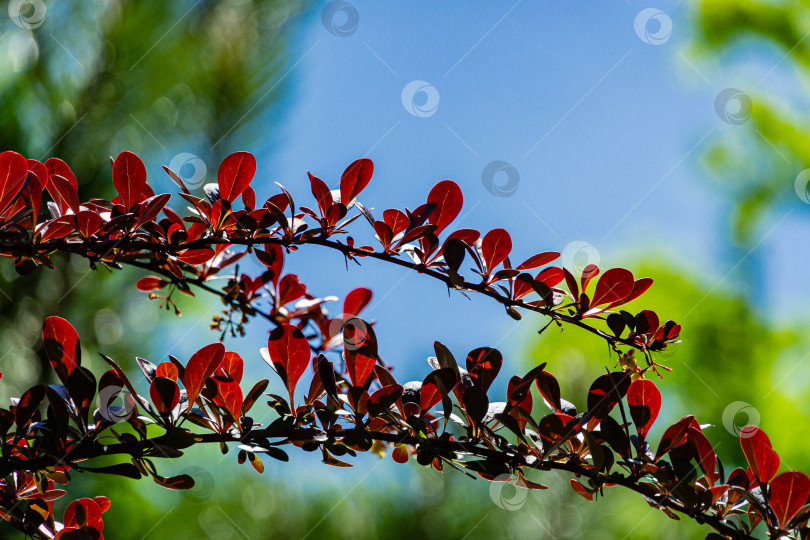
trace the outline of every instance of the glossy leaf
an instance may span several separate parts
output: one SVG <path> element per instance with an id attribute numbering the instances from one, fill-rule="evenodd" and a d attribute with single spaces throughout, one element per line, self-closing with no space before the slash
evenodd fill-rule
<path id="1" fill-rule="evenodd" d="M 463 198 L 462 191 L 456 183 L 450 180 L 444 180 L 435 185 L 431 190 L 426 201 L 436 205 L 435 209 L 428 217 L 429 223 L 438 226 L 434 234 L 439 235 L 459 214 L 463 205 Z"/>
<path id="2" fill-rule="evenodd" d="M 308 341 L 299 328 L 289 324 L 285 324 L 274 329 L 270 334 L 268 341 L 268 351 L 271 361 L 287 387 L 291 403 L 294 401 L 294 391 L 298 381 L 303 374 L 310 361 L 310 349 Z"/>
<path id="3" fill-rule="evenodd" d="M 345 170 L 341 178 L 340 185 L 340 202 L 348 207 L 360 193 L 367 186 L 371 179 L 374 167 L 372 161 L 366 158 L 362 158 L 355 161 Z"/>
<path id="4" fill-rule="evenodd" d="M 660 412 L 661 404 L 661 393 L 653 382 L 647 379 L 639 379 L 631 382 L 627 392 L 627 402 L 634 422 L 641 437 L 645 437 Z"/>
<path id="5" fill-rule="evenodd" d="M 133 153 L 125 150 L 118 155 L 113 164 L 112 171 L 113 183 L 121 198 L 122 203 L 128 210 L 138 202 L 146 184 L 147 175 L 145 167 L 140 158 Z"/>
<path id="6" fill-rule="evenodd" d="M 191 410 L 205 383 L 213 374 L 220 365 L 224 357 L 225 349 L 223 343 L 213 343 L 197 351 L 189 360 L 183 375 L 183 384 L 187 392 L 189 410 Z"/>
<path id="7" fill-rule="evenodd" d="M 256 172 L 256 159 L 250 152 L 234 152 L 225 158 L 218 169 L 217 178 L 217 183 L 221 198 L 230 203 L 234 203 L 241 194 L 250 184 Z"/>

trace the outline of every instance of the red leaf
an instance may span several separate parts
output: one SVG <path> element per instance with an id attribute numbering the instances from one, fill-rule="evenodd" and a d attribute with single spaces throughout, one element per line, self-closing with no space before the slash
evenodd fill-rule
<path id="1" fill-rule="evenodd" d="M 77 228 L 84 238 L 88 238 L 100 230 L 103 223 L 102 218 L 95 212 L 88 210 L 82 210 L 75 214 L 75 220 Z"/>
<path id="2" fill-rule="evenodd" d="M 488 390 L 501 368 L 503 361 L 502 355 L 497 349 L 486 347 L 482 347 L 469 352 L 466 358 L 466 367 L 470 377 L 475 385 L 481 387 L 484 391 Z"/>
<path id="3" fill-rule="evenodd" d="M 165 415 L 169 413 L 178 405 L 180 397 L 180 390 L 176 382 L 170 378 L 158 376 L 152 382 L 150 386 L 150 397 L 158 413 Z"/>
<path id="4" fill-rule="evenodd" d="M 11 151 L 0 152 L 0 212 L 5 211 L 21 190 L 28 174 L 28 165 L 25 159 L 21 154 Z"/>
<path id="5" fill-rule="evenodd" d="M 278 285 L 278 305 L 281 306 L 285 305 L 290 302 L 298 299 L 302 297 L 306 294 L 306 286 L 299 281 L 298 277 L 294 274 L 286 274 L 280 281 Z"/>
<path id="6" fill-rule="evenodd" d="M 78 189 L 78 183 L 74 174 L 66 162 L 58 158 L 49 158 L 44 164 L 48 174 L 44 187 L 48 189 L 55 202 L 56 198 L 50 190 L 50 177 L 55 174 L 57 174 L 69 180 L 75 189 Z"/>
<path id="7" fill-rule="evenodd" d="M 145 167 L 140 158 L 130 151 L 125 151 L 120 153 L 113 163 L 112 171 L 113 183 L 121 198 L 123 204 L 127 210 L 139 202 L 141 194 L 145 188 L 147 175 Z"/>
<path id="8" fill-rule="evenodd" d="M 52 174 L 50 180 L 50 186 L 49 190 L 61 211 L 63 215 L 69 207 L 74 213 L 78 213 L 80 205 L 77 190 L 68 179 L 57 174 Z"/>
<path id="9" fill-rule="evenodd" d="M 347 294 L 344 300 L 343 307 L 344 319 L 346 318 L 357 317 L 370 302 L 373 294 L 371 290 L 367 288 L 361 287 L 353 290 Z"/>
<path id="10" fill-rule="evenodd" d="M 255 193 L 252 187 L 248 186 L 241 194 L 242 202 L 246 209 L 251 209 L 251 210 L 256 208 L 256 198 Z"/>
<path id="11" fill-rule="evenodd" d="M 221 198 L 232 204 L 244 190 L 248 187 L 254 176 L 256 171 L 256 158 L 249 152 L 240 151 L 231 154 L 224 159 L 218 170 L 218 184 Z"/>
<path id="12" fill-rule="evenodd" d="M 329 209 L 333 203 L 333 198 L 331 192 L 326 184 L 319 178 L 309 173 L 311 188 L 312 193 L 315 197 L 322 217 L 325 217 Z"/>
<path id="13" fill-rule="evenodd" d="M 340 191 L 341 203 L 348 207 L 350 204 L 369 183 L 373 173 L 373 163 L 370 159 L 362 158 L 349 165 L 342 175 L 340 183 Z"/>
<path id="14" fill-rule="evenodd" d="M 557 267 L 549 267 L 538 273 L 535 279 L 545 284 L 550 287 L 554 287 L 564 280 L 564 274 L 561 268 Z"/>
<path id="15" fill-rule="evenodd" d="M 201 349 L 191 357 L 186 367 L 183 377 L 183 384 L 186 389 L 188 396 L 188 405 L 190 411 L 193 406 L 195 401 L 208 378 L 211 376 L 220 365 L 224 357 L 225 349 L 223 343 L 213 343 Z"/>
<path id="16" fill-rule="evenodd" d="M 531 257 L 514 269 L 521 271 L 541 267 L 559 258 L 560 253 L 556 252 L 542 252 L 544 253 L 537 254 Z"/>
<path id="17" fill-rule="evenodd" d="M 405 213 L 396 209 L 388 209 L 383 212 L 383 217 L 385 222 L 391 229 L 394 236 L 395 236 L 405 231 L 409 223 L 409 219 Z"/>
<path id="18" fill-rule="evenodd" d="M 619 305 L 625 304 L 639 297 L 651 287 L 653 283 L 653 279 L 649 278 L 640 278 L 634 282 L 631 293 L 623 299 L 613 303 L 607 309 L 611 309 Z"/>
<path id="19" fill-rule="evenodd" d="M 292 407 L 294 399 L 295 386 L 307 367 L 310 357 L 310 347 L 308 341 L 300 329 L 290 324 L 285 324 L 274 329 L 270 334 L 268 342 L 268 351 L 271 361 L 284 382 L 288 390 Z"/>
<path id="20" fill-rule="evenodd" d="M 67 507 L 64 514 L 64 523 L 65 527 L 88 527 L 94 529 L 100 533 L 103 529 L 102 510 L 98 503 L 94 500 L 89 498 L 81 498 L 70 503 Z M 82 508 L 77 513 L 77 507 Z"/>
<path id="21" fill-rule="evenodd" d="M 171 379 L 177 383 L 178 377 L 178 370 L 174 363 L 170 361 L 164 361 L 158 365 L 155 373 L 156 377 L 163 377 Z"/>
<path id="22" fill-rule="evenodd" d="M 198 249 L 187 250 L 182 253 L 177 255 L 177 259 L 188 264 L 195 265 L 202 264 L 212 259 L 216 254 L 215 250 L 208 248 L 202 248 Z"/>
<path id="23" fill-rule="evenodd" d="M 641 437 L 645 437 L 660 412 L 661 404 L 661 394 L 654 383 L 650 380 L 646 379 L 637 379 L 630 384 L 627 394 L 627 402 L 629 406 L 631 415 Z"/>
<path id="24" fill-rule="evenodd" d="M 796 471 L 790 471 L 781 474 L 774 478 L 770 485 L 769 493 L 770 499 L 770 505 L 776 515 L 778 524 L 781 529 L 787 530 L 787 526 L 790 521 L 804 505 L 810 495 L 810 479 L 803 473 Z"/>
<path id="25" fill-rule="evenodd" d="M 494 229 L 487 233 L 483 238 L 481 247 L 484 261 L 488 273 L 492 272 L 496 266 L 503 262 L 508 256 L 511 251 L 512 245 L 511 238 L 508 232 L 503 229 Z"/>
<path id="26" fill-rule="evenodd" d="M 457 184 L 450 180 L 444 180 L 433 187 L 428 195 L 427 202 L 436 204 L 436 208 L 431 213 L 428 218 L 429 223 L 437 226 L 436 235 L 438 235 L 458 216 L 463 204 L 463 195 L 461 190 Z"/>
<path id="27" fill-rule="evenodd" d="M 575 479 L 570 479 L 569 482 L 572 487 L 576 493 L 580 495 L 589 501 L 593 501 L 593 495 L 589 492 L 587 488 Z"/>
<path id="28" fill-rule="evenodd" d="M 160 277 L 152 276 L 147 276 L 142 278 L 138 281 L 136 285 L 137 289 L 143 292 L 150 292 L 153 290 L 161 289 L 165 284 Z"/>
<path id="29" fill-rule="evenodd" d="M 581 288 L 583 293 L 585 293 L 589 282 L 599 274 L 600 270 L 595 264 L 587 264 L 583 269 L 580 279 Z"/>
<path id="30" fill-rule="evenodd" d="M 659 444 L 655 459 L 657 460 L 673 448 L 679 446 L 684 443 L 687 437 L 689 427 L 693 425 L 697 425 L 693 415 L 689 415 L 682 418 L 677 422 L 666 429 Z"/>
<path id="31" fill-rule="evenodd" d="M 344 349 L 343 356 L 347 371 L 351 382 L 353 386 L 364 386 L 373 372 L 376 361 L 374 358 L 352 349 Z"/>
<path id="32" fill-rule="evenodd" d="M 769 439 L 763 430 L 753 425 L 743 427 L 740 433 L 740 440 L 741 446 L 755 479 L 761 484 L 769 482 L 775 475 L 778 470 L 780 459 L 777 453 L 773 450 Z"/>
<path id="33" fill-rule="evenodd" d="M 65 382 L 75 367 L 81 364 L 81 352 L 78 334 L 69 322 L 60 317 L 52 316 L 45 319 L 42 335 L 47 355 L 52 366 L 61 380 Z"/>
<path id="34" fill-rule="evenodd" d="M 712 486 L 717 482 L 718 476 L 715 471 L 716 467 L 716 454 L 711 444 L 699 428 L 690 425 L 688 432 L 688 439 L 693 442 L 698 453 L 697 461 Z"/>
<path id="35" fill-rule="evenodd" d="M 634 285 L 633 274 L 628 270 L 621 268 L 614 268 L 606 271 L 598 281 L 591 303 L 592 308 L 603 304 L 621 301 L 629 295 L 633 290 Z"/>

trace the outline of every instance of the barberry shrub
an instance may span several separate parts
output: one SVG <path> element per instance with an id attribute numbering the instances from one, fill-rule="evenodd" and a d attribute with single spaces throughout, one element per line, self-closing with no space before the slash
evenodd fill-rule
<path id="1" fill-rule="evenodd" d="M 204 186 L 206 198 L 194 196 L 176 173 L 164 167 L 191 211 L 185 218 L 170 208 L 171 194 L 154 194 L 141 159 L 126 151 L 112 161 L 112 182 L 119 195 L 110 201 L 95 197 L 80 203 L 77 180 L 66 163 L 53 157 L 43 164 L 9 151 L 0 153 L 0 255 L 12 260 L 20 275 L 53 267 L 55 253 L 87 258 L 93 268 L 134 266 L 150 273 L 135 285 L 163 308 L 177 310 L 175 295 L 199 290 L 218 296 L 224 308 L 211 325 L 220 338 L 183 360 L 172 356 L 157 364 L 137 358 L 144 379 L 136 382 L 113 359 L 101 354 L 110 369 L 96 374 L 83 366 L 78 333 L 68 321 L 54 315 L 43 320 L 42 345 L 58 383 L 32 386 L 0 413 L 0 516 L 32 538 L 101 538 L 109 500 L 103 496 L 73 500 L 57 518 L 53 508 L 76 472 L 117 475 L 129 481 L 147 478 L 168 489 L 189 489 L 195 482 L 189 475 L 162 476 L 160 462 L 179 458 L 192 445 L 216 446 L 262 473 L 266 459 L 287 462 L 289 449 L 320 453 L 324 464 L 343 467 L 359 452 L 389 453 L 398 464 L 410 461 L 441 471 L 448 467 L 490 481 L 509 481 L 521 488 L 542 490 L 544 471 L 567 471 L 574 491 L 592 502 L 618 487 L 634 491 L 673 519 L 685 516 L 714 529 L 707 537 L 750 538 L 764 531 L 772 538 L 808 535 L 810 479 L 799 471 L 778 472 L 780 460 L 762 429 L 747 425 L 739 436 L 748 467 L 726 471 L 696 418 L 689 414 L 665 429 L 659 442 L 647 437 L 661 409 L 661 395 L 653 380 L 668 370 L 657 355 L 677 343 L 681 327 L 650 310 L 620 309 L 643 294 L 653 283 L 620 267 L 603 271 L 590 264 L 575 276 L 570 269 L 552 266 L 559 252 L 515 253 L 508 231 L 447 230 L 462 208 L 462 191 L 452 180 L 439 181 L 415 210 L 391 208 L 376 217 L 357 199 L 372 178 L 373 162 L 363 158 L 349 165 L 334 192 L 319 177 L 309 175 L 314 204 L 299 207 L 285 187 L 260 205 L 250 185 L 256 170 L 255 157 L 243 151 L 229 155 L 218 168 L 217 183 Z M 502 305 L 515 320 L 526 314 L 543 317 L 542 330 L 552 324 L 582 330 L 607 343 L 618 368 L 595 377 L 582 412 L 562 397 L 558 380 L 541 364 L 509 378 L 505 395 L 492 395 L 503 361 L 500 351 L 486 346 L 459 355 L 436 341 L 423 381 L 398 382 L 394 369 L 381 359 L 373 324 L 361 317 L 373 291 L 359 287 L 345 296 L 339 317 L 331 317 L 325 307 L 336 299 L 314 295 L 296 275 L 284 272 L 284 261 L 305 244 L 338 251 L 351 263 L 372 259 L 409 268 L 464 295 L 481 294 Z M 283 385 L 283 396 L 266 392 L 270 380 L 243 381 L 244 359 L 223 344 L 224 337 L 240 335 L 252 318 L 269 324 L 268 341 L 260 355 Z M 238 260 L 253 256 L 263 271 L 254 276 L 239 272 Z M 349 235 L 349 226 L 366 229 L 361 242 Z M 266 405 L 259 418 L 273 418 L 264 425 L 254 421 L 254 410 Z"/>

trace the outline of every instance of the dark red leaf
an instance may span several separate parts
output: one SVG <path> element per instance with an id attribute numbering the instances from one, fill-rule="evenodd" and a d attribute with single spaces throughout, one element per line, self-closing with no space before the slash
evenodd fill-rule
<path id="1" fill-rule="evenodd" d="M 322 217 L 326 216 L 329 209 L 333 203 L 333 198 L 331 192 L 326 184 L 319 178 L 309 173 L 309 175 L 311 186 L 311 191 L 315 197 Z"/>
<path id="2" fill-rule="evenodd" d="M 220 365 L 224 357 L 225 349 L 223 343 L 213 343 L 197 351 L 191 358 L 186 366 L 183 376 L 183 384 L 187 392 L 189 411 L 193 406 L 195 401 L 206 382 Z"/>
<path id="3" fill-rule="evenodd" d="M 373 173 L 373 163 L 370 159 L 362 158 L 349 165 L 342 175 L 340 183 L 340 191 L 341 203 L 348 207 L 350 204 L 369 183 Z"/>
<path id="4" fill-rule="evenodd" d="M 466 358 L 466 367 L 470 377 L 475 385 L 480 387 L 487 391 L 491 385 L 501 368 L 503 361 L 501 353 L 496 349 L 488 347 L 482 347 L 474 350 L 469 353 Z"/>
<path id="5" fill-rule="evenodd" d="M 187 250 L 177 255 L 177 259 L 188 264 L 195 265 L 202 264 L 212 259 L 216 254 L 215 250 L 205 247 L 207 248 L 203 248 Z"/>
<path id="6" fill-rule="evenodd" d="M 137 289 L 143 292 L 150 292 L 154 290 L 160 289 L 165 286 L 166 283 L 159 277 L 155 276 L 147 276 L 138 280 L 136 284 Z"/>
<path id="7" fill-rule="evenodd" d="M 653 282 L 652 278 L 640 278 L 634 282 L 631 293 L 623 299 L 613 303 L 607 309 L 611 309 L 619 305 L 626 304 L 642 295 L 645 292 L 652 286 Z"/>
<path id="8" fill-rule="evenodd" d="M 457 217 L 463 205 L 463 195 L 461 190 L 457 184 L 450 180 L 444 180 L 435 185 L 431 190 L 426 201 L 437 205 L 428 217 L 428 222 L 437 226 L 436 235 L 438 235 Z"/>
<path id="9" fill-rule="evenodd" d="M 608 373 L 597 378 L 591 386 L 587 398 L 587 403 L 588 411 L 593 413 L 594 418 L 599 419 L 604 418 L 626 394 L 630 385 L 631 379 L 627 373 L 619 371 Z"/>
<path id="10" fill-rule="evenodd" d="M 370 302 L 373 294 L 371 290 L 367 288 L 361 287 L 353 290 L 347 294 L 344 300 L 343 307 L 344 319 L 355 317 L 357 317 Z"/>
<path id="11" fill-rule="evenodd" d="M 634 285 L 633 274 L 628 270 L 621 268 L 613 268 L 605 272 L 599 280 L 592 298 L 591 305 L 593 307 L 608 303 L 619 302 L 628 296 L 633 290 Z"/>
<path id="12" fill-rule="evenodd" d="M 653 382 L 647 379 L 638 379 L 630 383 L 627 393 L 627 401 L 630 411 L 631 416 L 641 437 L 645 437 L 660 412 L 661 404 L 661 393 Z"/>
<path id="13" fill-rule="evenodd" d="M 47 356 L 52 366 L 61 380 L 65 383 L 68 376 L 75 368 L 81 364 L 81 349 L 78 334 L 69 322 L 60 317 L 51 316 L 44 321 L 42 336 Z"/>
<path id="14" fill-rule="evenodd" d="M 169 414 L 179 402 L 180 396 L 180 389 L 175 381 L 166 377 L 156 377 L 152 382 L 150 386 L 150 397 L 154 405 L 157 412 L 163 415 Z"/>
<path id="15" fill-rule="evenodd" d="M 561 396 L 559 383 L 553 375 L 547 371 L 543 371 L 536 377 L 535 382 L 537 387 L 546 401 L 551 405 L 555 412 L 561 412 Z"/>
<path id="16" fill-rule="evenodd" d="M 268 352 L 271 360 L 278 373 L 284 382 L 288 390 L 292 407 L 294 399 L 294 392 L 296 384 L 304 372 L 310 360 L 310 347 L 308 341 L 300 329 L 290 324 L 285 324 L 274 329 L 270 334 L 268 342 Z"/>
<path id="17" fill-rule="evenodd" d="M 537 254 L 531 257 L 516 267 L 515 270 L 521 271 L 541 267 L 559 258 L 560 253 L 556 252 L 542 252 L 544 253 Z"/>
<path id="18" fill-rule="evenodd" d="M 343 355 L 347 371 L 351 382 L 353 386 L 364 386 L 373 372 L 376 360 L 372 357 L 350 348 L 344 348 Z"/>
<path id="19" fill-rule="evenodd" d="M 256 158 L 249 152 L 240 151 L 231 154 L 224 159 L 218 170 L 217 179 L 221 198 L 231 203 L 235 201 L 249 185 L 255 175 L 256 169 Z"/>
<path id="20" fill-rule="evenodd" d="M 512 247 L 511 237 L 507 231 L 503 229 L 494 229 L 487 233 L 483 238 L 481 247 L 485 265 L 488 273 L 490 273 L 501 263 L 507 258 L 511 251 Z"/>
<path id="21" fill-rule="evenodd" d="M 655 459 L 657 460 L 668 452 L 673 448 L 679 446 L 685 442 L 688 435 L 688 430 L 690 426 L 699 426 L 695 420 L 694 415 L 689 415 L 682 418 L 677 422 L 666 429 L 659 444 Z"/>
<path id="22" fill-rule="evenodd" d="M 25 159 L 21 154 L 11 151 L 5 151 L 0 154 L 0 212 L 5 211 L 7 207 L 11 204 L 22 188 L 28 175 L 28 165 Z"/>
<path id="23" fill-rule="evenodd" d="M 69 207 L 74 213 L 78 213 L 80 205 L 78 194 L 76 189 L 69 180 L 57 174 L 52 174 L 50 180 L 50 191 L 61 212 L 64 214 Z"/>
<path id="24" fill-rule="evenodd" d="M 396 209 L 388 209 L 383 212 L 383 217 L 385 222 L 391 229 L 394 236 L 395 236 L 405 231 L 408 226 L 409 220 L 405 213 Z"/>
<path id="25" fill-rule="evenodd" d="M 557 267 L 548 267 L 536 275 L 535 280 L 539 281 L 550 287 L 554 287 L 564 280 L 564 274 L 561 268 Z"/>
<path id="26" fill-rule="evenodd" d="M 775 475 L 778 470 L 780 462 L 779 456 L 772 448 L 770 441 L 765 432 L 756 426 L 749 425 L 742 428 L 740 435 L 740 440 L 741 446 L 755 479 L 761 484 L 769 482 Z"/>
<path id="27" fill-rule="evenodd" d="M 776 476 L 770 484 L 769 493 L 771 507 L 776 515 L 778 524 L 781 529 L 786 530 L 788 524 L 804 505 L 810 495 L 810 479 L 803 473 L 796 471 L 789 471 Z"/>
<path id="28" fill-rule="evenodd" d="M 147 173 L 144 165 L 140 158 L 130 151 L 125 151 L 120 153 L 113 163 L 112 171 L 113 183 L 121 198 L 122 203 L 128 210 L 138 202 L 146 184 Z"/>

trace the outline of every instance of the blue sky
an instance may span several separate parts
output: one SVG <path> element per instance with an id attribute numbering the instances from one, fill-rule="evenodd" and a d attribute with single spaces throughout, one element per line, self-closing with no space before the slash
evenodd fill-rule
<path id="1" fill-rule="evenodd" d="M 808 232 L 806 213 L 779 211 L 763 225 L 756 251 L 744 259 L 727 244 L 729 201 L 700 163 L 705 152 L 716 142 L 738 137 L 746 127 L 725 123 L 715 111 L 715 97 L 726 88 L 761 88 L 793 100 L 798 95 L 795 77 L 780 60 L 782 52 L 749 45 L 721 61 L 695 55 L 688 3 L 663 2 L 645 27 L 635 25 L 645 7 L 632 1 L 585 4 L 530 1 L 475 3 L 475 9 L 459 9 L 452 4 L 431 2 L 384 3 L 359 0 L 341 5 L 328 27 L 323 16 L 334 3 L 323 3 L 294 21 L 287 68 L 272 85 L 284 89 L 281 104 L 247 128 L 261 168 L 253 185 L 260 199 L 276 191 L 273 181 L 280 181 L 296 195 L 298 204 L 311 204 L 307 169 L 335 187 L 345 166 L 363 155 L 375 161 L 375 176 L 360 200 L 380 213 L 388 207 L 418 207 L 434 184 L 449 177 L 464 189 L 465 205 L 455 225 L 487 231 L 501 226 L 513 233 L 513 262 L 544 250 L 562 250 L 573 242 L 587 242 L 599 253 L 601 267 L 628 266 L 648 254 L 660 255 L 700 276 L 708 289 L 732 285 L 745 264 L 762 262 L 760 304 L 776 315 L 798 311 L 810 290 L 810 285 L 796 277 L 806 275 L 807 257 L 797 247 Z M 516 325 L 495 303 L 482 299 L 469 300 L 426 278 L 372 260 L 347 272 L 340 256 L 313 246 L 290 258 L 286 270 L 298 273 L 314 294 L 342 296 L 356 286 L 371 286 L 376 296 L 365 316 L 376 319 L 383 357 L 414 377 L 422 374 L 434 340 L 443 341 L 459 356 L 482 344 L 500 347 L 508 359 L 520 354 L 541 322 L 531 317 Z M 507 197 L 492 195 L 485 186 L 481 173 L 494 160 L 509 163 L 520 177 L 515 193 Z M 248 340 L 233 346 L 250 352 L 266 339 L 266 329 L 254 324 Z M 415 85 L 429 89 L 411 98 L 402 91 Z M 357 222 L 358 238 L 372 238 L 365 223 Z"/>
<path id="2" fill-rule="evenodd" d="M 672 34 L 660 45 L 645 43 L 634 30 L 635 17 L 647 6 L 634 2 L 478 2 L 463 11 L 450 2 L 378 2 L 355 0 L 350 5 L 359 18 L 356 30 L 341 38 L 323 26 L 321 5 L 297 21 L 287 69 L 277 83 L 286 86 L 282 106 L 251 126 L 260 171 L 253 185 L 260 199 L 276 191 L 273 181 L 281 182 L 296 195 L 298 204 L 311 204 L 307 169 L 335 188 L 345 166 L 363 155 L 375 160 L 375 178 L 359 199 L 378 213 L 389 207 L 418 207 L 434 184 L 449 177 L 464 190 L 465 205 L 455 225 L 486 231 L 501 226 L 513 233 L 513 261 L 580 241 L 589 243 L 600 253 L 600 267 L 629 266 L 651 252 L 699 275 L 708 288 L 732 285 L 741 265 L 740 254 L 727 246 L 728 202 L 700 162 L 713 143 L 738 136 L 742 127 L 723 122 L 715 111 L 715 97 L 725 88 L 749 88 L 766 76 L 768 90 L 795 97 L 796 80 L 779 60 L 782 52 L 756 49 L 760 60 L 748 61 L 748 49 L 721 62 L 698 57 L 693 52 L 688 3 L 662 2 L 657 6 L 672 22 Z M 469 300 L 424 277 L 371 260 L 346 272 L 341 256 L 313 246 L 288 259 L 286 270 L 297 273 L 314 294 L 342 296 L 356 286 L 370 286 L 376 295 L 365 315 L 376 320 L 381 354 L 403 379 L 423 378 L 434 339 L 446 343 L 459 359 L 476 346 L 495 346 L 503 351 L 512 372 L 541 321 L 531 316 L 517 325 L 494 302 L 476 298 Z M 810 291 L 806 278 L 807 256 L 797 249 L 807 239 L 808 221 L 800 208 L 782 221 L 786 211 L 780 210 L 764 224 L 757 250 L 745 259 L 763 261 L 764 308 L 775 314 L 799 309 Z M 500 198 L 485 189 L 481 172 L 496 159 L 511 164 L 520 176 L 514 195 Z M 256 320 L 246 339 L 228 345 L 252 360 L 266 339 L 266 329 Z M 415 80 L 430 84 L 434 103 L 406 100 L 422 117 L 411 114 L 403 104 L 402 91 Z M 352 473 L 316 470 L 320 480 Z M 570 340 L 590 338 L 570 329 Z M 653 20 L 647 30 L 655 35 L 658 29 Z M 356 231 L 367 226 L 358 220 Z"/>

